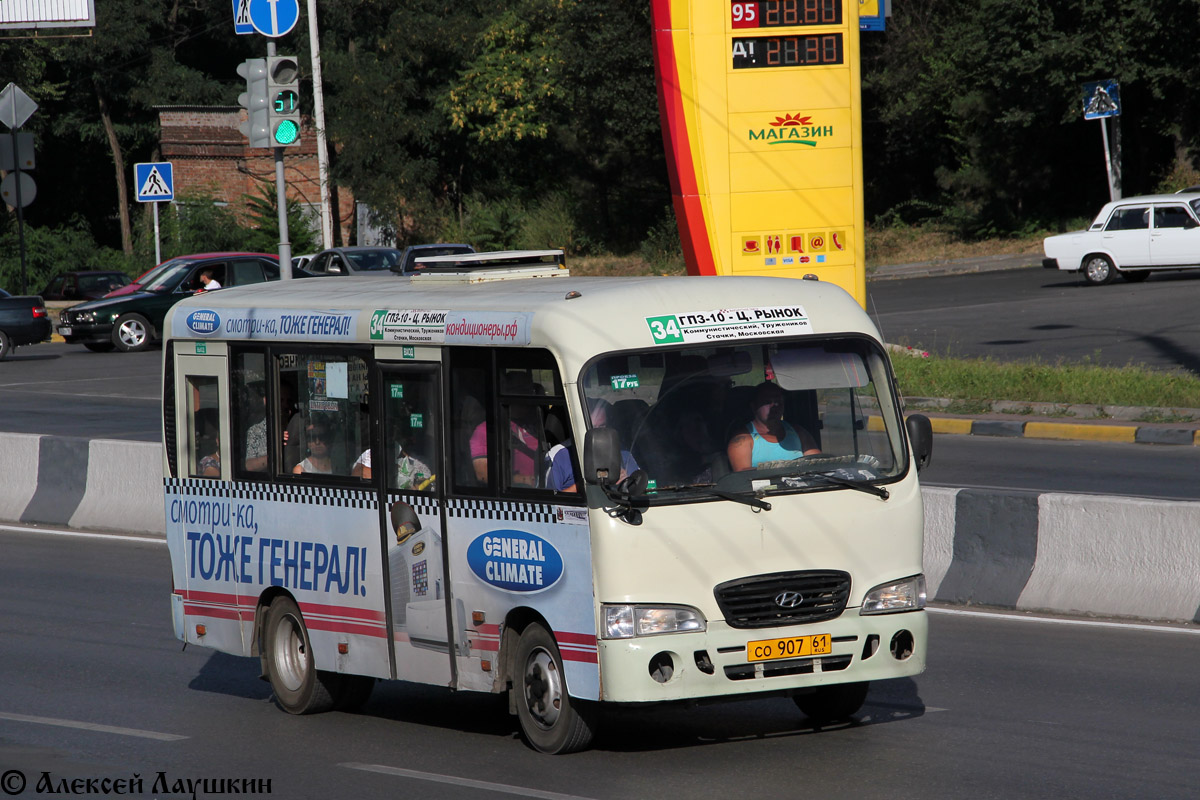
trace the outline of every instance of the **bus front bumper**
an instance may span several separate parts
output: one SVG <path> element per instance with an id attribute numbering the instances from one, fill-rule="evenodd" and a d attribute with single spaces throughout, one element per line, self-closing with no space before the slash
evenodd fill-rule
<path id="1" fill-rule="evenodd" d="M 677 701 L 795 690 L 826 685 L 891 679 L 917 675 L 924 670 L 927 639 L 927 615 L 923 610 L 891 614 L 860 616 L 856 609 L 848 609 L 838 618 L 824 623 L 757 630 L 734 629 L 722 622 L 709 622 L 707 631 L 599 641 L 601 700 L 624 703 Z M 798 637 L 829 635 L 829 652 L 813 655 L 789 656 L 759 660 L 752 659 L 751 643 L 772 641 L 777 651 L 793 645 Z"/>

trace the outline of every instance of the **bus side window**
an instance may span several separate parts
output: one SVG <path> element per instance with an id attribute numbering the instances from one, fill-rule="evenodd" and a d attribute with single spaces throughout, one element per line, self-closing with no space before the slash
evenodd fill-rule
<path id="1" fill-rule="evenodd" d="M 440 415 L 437 403 L 435 373 L 430 373 L 388 377 L 385 383 L 384 405 L 385 413 L 384 455 L 386 462 L 389 490 L 433 491 L 439 468 Z M 369 450 L 365 450 L 356 469 L 359 476 L 370 479 L 372 472 Z"/>
<path id="2" fill-rule="evenodd" d="M 569 417 L 556 362 L 549 351 L 525 348 L 455 348 L 451 352 L 449 409 L 451 416 L 452 463 L 455 489 L 476 495 L 491 489 L 526 497 L 533 490 L 552 496 L 556 487 L 550 485 L 551 449 L 559 444 L 561 450 L 572 446 Z M 568 453 L 563 472 L 572 473 L 574 453 Z"/>
<path id="3" fill-rule="evenodd" d="M 280 413 L 280 455 L 277 471 L 285 475 L 319 475 L 353 476 L 362 455 L 368 448 L 367 406 L 368 400 L 366 361 L 356 355 L 332 352 L 315 354 L 280 354 L 278 358 Z"/>
<path id="4" fill-rule="evenodd" d="M 186 376 L 186 397 L 189 426 L 187 433 L 188 477 L 220 478 L 219 399 L 217 395 L 217 378 L 209 376 Z"/>
<path id="5" fill-rule="evenodd" d="M 489 460 L 487 456 L 487 424 L 492 404 L 490 397 L 491 357 L 487 350 L 472 348 L 454 348 L 451 353 L 451 364 L 449 372 L 450 445 L 453 451 L 448 454 L 453 472 L 453 485 L 456 490 L 477 493 L 489 483 Z"/>
<path id="6" fill-rule="evenodd" d="M 233 441 L 230 450 L 236 473 L 265 473 L 267 469 L 268 418 L 265 355 L 260 352 L 241 352 L 234 355 L 231 380 L 232 432 Z"/>

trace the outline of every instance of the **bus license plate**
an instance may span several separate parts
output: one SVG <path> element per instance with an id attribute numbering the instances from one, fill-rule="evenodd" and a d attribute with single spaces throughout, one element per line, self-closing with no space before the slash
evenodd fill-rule
<path id="1" fill-rule="evenodd" d="M 832 649 L 831 637 L 828 633 L 804 636 L 775 639 L 750 641 L 747 645 L 748 660 L 752 662 L 829 654 Z"/>

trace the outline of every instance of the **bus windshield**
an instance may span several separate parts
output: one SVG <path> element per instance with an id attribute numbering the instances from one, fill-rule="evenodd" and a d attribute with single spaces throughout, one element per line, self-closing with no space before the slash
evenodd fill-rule
<path id="1" fill-rule="evenodd" d="M 899 413 L 884 352 L 867 338 L 842 338 L 835 340 L 776 341 L 700 347 L 670 351 L 646 350 L 606 355 L 589 364 L 582 379 L 592 425 L 617 429 L 626 460 L 647 473 L 652 500 L 670 498 L 670 489 L 685 490 L 708 486 L 730 491 L 787 492 L 849 485 L 873 487 L 901 476 L 907 467 Z"/>

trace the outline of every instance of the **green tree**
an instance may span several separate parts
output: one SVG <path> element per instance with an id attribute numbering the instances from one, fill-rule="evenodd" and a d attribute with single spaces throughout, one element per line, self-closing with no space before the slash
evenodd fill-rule
<path id="1" fill-rule="evenodd" d="M 1197 69 L 1184 51 L 1200 27 L 1200 2 L 1047 0 L 915 0 L 898 5 L 886 35 L 864 35 L 864 119 L 868 206 L 878 212 L 914 198 L 938 201 L 966 233 L 1012 230 L 1031 218 L 1052 219 L 1094 212 L 1107 193 L 1099 126 L 1082 120 L 1082 83 L 1113 77 L 1121 83 L 1125 194 L 1150 191 L 1196 141 L 1195 102 L 1190 91 Z"/>
<path id="2" fill-rule="evenodd" d="M 118 238 L 125 253 L 133 253 L 129 182 L 133 161 L 153 159 L 158 145 L 157 105 L 231 103 L 236 93 L 232 82 L 234 54 L 243 45 L 228 33 L 230 9 L 227 0 L 177 0 L 164 4 L 124 0 L 109 0 L 96 6 L 96 25 L 89 36 L 61 39 L 30 39 L 0 42 L 0 63 L 21 63 L 36 87 L 30 94 L 40 106 L 36 117 L 39 135 L 38 181 L 41 188 L 33 218 L 68 217 L 83 212 L 100 238 Z M 116 218 L 116 236 L 108 229 Z"/>

